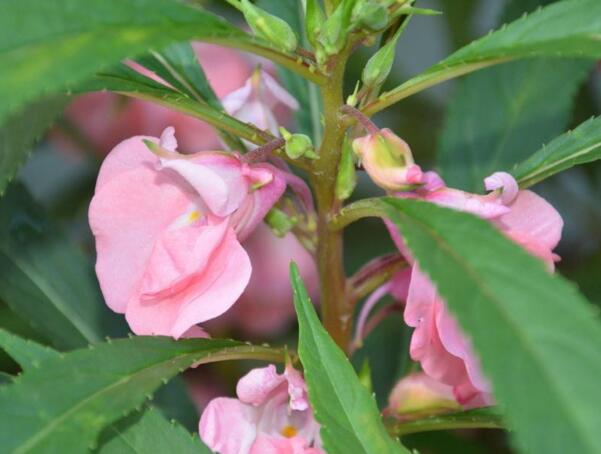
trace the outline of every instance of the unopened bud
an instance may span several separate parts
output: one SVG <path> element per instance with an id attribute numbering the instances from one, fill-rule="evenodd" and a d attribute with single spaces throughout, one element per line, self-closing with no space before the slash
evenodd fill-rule
<path id="1" fill-rule="evenodd" d="M 327 55 L 332 55 L 337 53 L 344 47 L 349 32 L 353 7 L 353 1 L 345 0 L 340 3 L 332 15 L 327 19 L 322 28 L 321 31 L 320 41 L 324 48 Z"/>
<path id="2" fill-rule="evenodd" d="M 426 415 L 451 411 L 456 411 L 462 408 L 455 398 L 452 387 L 437 381 L 428 376 L 422 372 L 418 372 L 405 377 L 398 382 L 393 389 L 389 397 L 389 405 L 385 411 L 387 415 L 399 418 L 419 418 Z"/>
<path id="3" fill-rule="evenodd" d="M 307 38 L 312 46 L 316 49 L 319 47 L 318 37 L 325 21 L 325 17 L 318 0 L 306 0 L 306 11 L 305 26 Z"/>
<path id="4" fill-rule="evenodd" d="M 280 132 L 285 141 L 285 154 L 292 159 L 297 159 L 301 157 L 307 157 L 313 159 L 317 157 L 314 151 L 312 142 L 309 136 L 302 134 L 292 134 L 283 128 L 280 128 Z"/>
<path id="5" fill-rule="evenodd" d="M 266 214 L 265 221 L 270 228 L 276 236 L 280 237 L 284 237 L 296 224 L 297 220 L 290 217 L 283 211 L 277 208 L 273 208 Z"/>
<path id="6" fill-rule="evenodd" d="M 291 52 L 297 48 L 298 42 L 296 35 L 290 26 L 283 20 L 276 16 L 270 14 L 254 5 L 248 0 L 240 0 L 240 9 L 244 16 L 248 24 L 255 34 L 267 40 L 286 51 Z"/>
<path id="7" fill-rule="evenodd" d="M 389 191 L 398 191 L 409 190 L 423 182 L 423 174 L 420 167 L 414 163 L 413 157 L 408 144 L 397 136 L 390 129 L 383 129 L 379 131 L 354 140 L 353 145 L 353 150 L 360 158 L 365 169 L 374 182 L 379 186 Z"/>
<path id="8" fill-rule="evenodd" d="M 356 176 L 355 163 L 353 157 L 352 149 L 346 136 L 342 148 L 342 154 L 339 166 L 336 183 L 335 193 L 338 200 L 344 200 L 351 196 L 356 184 Z"/>
<path id="9" fill-rule="evenodd" d="M 378 31 L 383 29 L 388 25 L 389 17 L 388 8 L 380 2 L 375 0 L 357 2 L 352 15 L 352 21 L 355 27 L 362 28 L 372 31 Z"/>
<path id="10" fill-rule="evenodd" d="M 393 38 L 380 48 L 376 53 L 371 56 L 363 70 L 362 75 L 362 80 L 365 85 L 370 86 L 379 86 L 384 83 L 390 72 L 394 61 L 397 39 Z"/>

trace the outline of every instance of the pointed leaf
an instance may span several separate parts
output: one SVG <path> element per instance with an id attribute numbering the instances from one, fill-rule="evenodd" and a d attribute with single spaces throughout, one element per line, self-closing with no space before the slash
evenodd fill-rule
<path id="1" fill-rule="evenodd" d="M 95 443 L 96 437 L 103 428 L 142 404 L 162 384 L 192 364 L 241 358 L 277 361 L 282 358 L 282 351 L 264 347 L 256 347 L 229 340 L 197 339 L 175 341 L 162 337 L 136 337 L 129 339 L 122 339 L 67 353 L 58 359 L 44 361 L 43 368 L 33 369 L 24 373 L 11 384 L 0 388 L 0 444 L 6 452 L 34 453 L 59 452 L 67 446 L 71 452 L 84 452 Z"/>
<path id="2" fill-rule="evenodd" d="M 601 324 L 595 319 L 589 303 L 563 278 L 549 274 L 542 262 L 505 237 L 489 223 L 472 215 L 416 200 L 387 198 L 384 203 L 387 216 L 396 224 L 420 266 L 433 282 L 464 330 L 469 334 L 480 357 L 483 369 L 492 381 L 495 398 L 503 405 L 507 423 L 513 430 L 514 443 L 524 452 L 546 454 L 553 452 L 601 453 L 601 439 L 598 435 L 598 428 L 601 424 L 601 396 L 598 391 L 598 378 L 601 374 Z"/>
<path id="3" fill-rule="evenodd" d="M 410 453 L 404 447 L 390 438 L 384 427 L 374 398 L 361 383 L 348 359 L 324 329 L 319 320 L 300 277 L 296 265 L 291 264 L 291 279 L 299 327 L 299 353 L 308 386 L 309 395 L 317 421 L 321 424 L 321 435 L 326 451 L 331 454 L 362 453 Z"/>
<path id="4" fill-rule="evenodd" d="M 23 338 L 1 328 L 0 329 L 0 347 L 26 371 L 30 369 L 38 368 L 43 361 L 50 359 L 55 359 L 59 357 L 59 352 L 36 342 Z"/>
<path id="5" fill-rule="evenodd" d="M 12 185 L 4 197 L 0 198 L 0 285 L 0 298 L 16 313 L 60 349 L 70 349 L 100 341 L 104 336 L 123 332 L 124 323 L 107 309 L 102 300 L 93 268 L 87 257 L 52 224 L 40 207 L 36 205 L 25 188 L 19 185 Z"/>
<path id="6" fill-rule="evenodd" d="M 601 3 L 597 0 L 563 0 L 521 18 L 464 47 L 437 64 L 394 89 L 381 95 L 379 99 L 366 107 L 364 111 L 370 115 L 415 93 L 444 81 L 493 65 L 521 58 L 538 57 L 568 57 L 597 58 L 601 56 Z"/>
<path id="7" fill-rule="evenodd" d="M 590 162 L 601 159 L 601 117 L 596 117 L 581 124 L 577 128 L 558 137 L 532 155 L 526 160 L 518 165 L 512 172 L 522 187 L 527 187 L 537 183 L 542 180 L 573 166 Z"/>

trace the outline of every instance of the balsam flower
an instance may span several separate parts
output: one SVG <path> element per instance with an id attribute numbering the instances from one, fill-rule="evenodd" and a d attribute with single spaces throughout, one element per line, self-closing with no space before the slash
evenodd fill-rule
<path id="1" fill-rule="evenodd" d="M 116 312 L 124 314 L 134 333 L 180 337 L 197 324 L 216 317 L 228 310 L 243 292 L 251 276 L 251 262 L 240 242 L 249 235 L 284 191 L 285 183 L 278 170 L 268 164 L 247 165 L 234 153 L 202 152 L 191 155 L 181 155 L 175 151 L 176 144 L 172 128 L 168 128 L 161 137 L 160 146 L 169 150 L 160 158 L 149 151 L 144 139 L 157 143 L 157 138 L 135 137 L 122 142 L 107 156 L 101 168 L 89 212 L 90 225 L 96 240 L 97 258 L 96 271 L 107 305 Z"/>
<path id="2" fill-rule="evenodd" d="M 308 401 L 305 382 L 299 372 L 288 366 L 283 374 L 278 374 L 274 366 L 270 365 L 264 368 L 253 369 L 239 381 L 236 390 L 238 398 L 217 398 L 211 401 L 202 414 L 199 425 L 199 435 L 209 448 L 222 454 L 320 454 L 319 425 L 315 420 Z"/>
<path id="3" fill-rule="evenodd" d="M 489 405 L 493 402 L 491 385 L 483 374 L 477 357 L 468 338 L 463 332 L 431 282 L 421 271 L 418 264 L 414 260 L 396 229 L 389 225 L 392 236 L 401 251 L 412 265 L 412 269 L 404 314 L 405 322 L 415 329 L 411 338 L 410 355 L 416 361 L 420 362 L 423 370 L 432 378 L 453 387 L 456 399 L 466 407 Z M 431 189 L 421 188 L 413 192 L 396 194 L 400 197 L 418 198 L 447 207 L 468 212 L 488 220 L 507 236 L 546 263 L 551 271 L 554 267 L 554 262 L 559 258 L 552 252 L 560 240 L 563 222 L 558 212 L 545 200 L 531 191 L 519 189 L 512 176 L 503 172 L 498 172 L 485 179 L 486 188 L 493 191 L 486 195 L 477 195 L 435 184 Z"/>
<path id="4" fill-rule="evenodd" d="M 285 118 L 278 118 L 290 110 L 297 110 L 299 106 L 297 100 L 282 87 L 278 83 L 268 72 L 258 68 L 254 72 L 242 87 L 224 97 L 222 103 L 227 113 L 242 121 L 251 123 L 261 129 L 270 131 L 274 136 L 279 134 L 278 127 L 285 123 Z"/>

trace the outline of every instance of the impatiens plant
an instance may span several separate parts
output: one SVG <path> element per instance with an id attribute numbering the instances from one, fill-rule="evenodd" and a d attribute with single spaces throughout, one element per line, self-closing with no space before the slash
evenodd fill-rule
<path id="1" fill-rule="evenodd" d="M 597 310 L 557 271 L 563 228 L 573 229 L 570 218 L 530 186 L 582 163 L 595 173 L 593 161 L 601 157 L 601 118 L 593 117 L 565 133 L 574 94 L 601 55 L 601 1 L 593 0 L 508 2 L 502 17 L 508 24 L 466 45 L 424 71 L 395 86 L 397 43 L 409 45 L 402 59 L 411 60 L 418 51 L 408 30 L 420 15 L 423 25 L 441 15 L 416 0 L 233 0 L 210 2 L 187 0 L 3 0 L 0 9 L 0 348 L 0 452 L 115 452 L 264 454 L 336 453 L 489 452 L 496 448 L 526 453 L 601 453 L 601 325 Z M 36 140 L 52 126 L 44 144 L 62 150 L 62 158 L 87 161 L 94 184 L 73 189 L 65 204 L 51 207 L 51 216 L 34 201 L 27 187 L 36 187 L 26 166 L 21 183 L 13 181 Z M 421 117 L 406 98 L 465 74 L 451 98 L 437 157 L 397 129 L 393 122 Z M 465 42 L 470 0 L 443 5 L 457 43 Z M 378 227 L 357 238 L 348 227 L 367 222 L 376 217 Z M 82 199 L 89 232 L 77 222 L 77 195 Z M 496 429 L 498 438 L 478 446 L 487 429 Z M 391 241 L 386 254 L 378 255 L 382 237 Z M 598 284 L 600 267 L 586 266 Z M 44 167 L 33 180 L 55 172 Z M 368 251 L 357 265 L 357 250 Z"/>

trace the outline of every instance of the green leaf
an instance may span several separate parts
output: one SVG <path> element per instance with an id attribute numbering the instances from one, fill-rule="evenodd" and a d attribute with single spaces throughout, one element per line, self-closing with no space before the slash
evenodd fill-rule
<path id="1" fill-rule="evenodd" d="M 0 347 L 20 365 L 22 369 L 26 371 L 30 369 L 38 368 L 43 361 L 50 359 L 55 359 L 59 357 L 59 352 L 36 342 L 23 338 L 1 328 L 0 329 Z"/>
<path id="2" fill-rule="evenodd" d="M 99 73 L 93 78 L 78 86 L 77 92 L 109 90 L 121 94 L 156 103 L 199 119 L 208 123 L 224 131 L 258 144 L 263 144 L 272 139 L 271 135 L 266 133 L 250 124 L 242 122 L 207 104 L 201 103 L 185 94 L 181 93 L 144 76 L 125 65 L 120 65 L 109 71 Z"/>
<path id="3" fill-rule="evenodd" d="M 11 115 L 0 128 L 0 196 L 4 191 L 6 187 L 26 160 L 32 150 L 32 146 L 42 135 L 51 123 L 62 111 L 66 103 L 66 96 L 57 96 L 36 102 Z"/>
<path id="4" fill-rule="evenodd" d="M 601 56 L 601 3 L 597 0 L 565 0 L 548 6 L 518 20 L 460 49 L 447 58 L 389 92 L 382 94 L 380 98 L 366 107 L 364 112 L 370 115 L 415 93 L 444 81 L 493 65 L 521 58 L 538 57 L 568 57 L 597 58 Z"/>
<path id="5" fill-rule="evenodd" d="M 0 371 L 0 386 L 12 383 L 12 382 L 14 378 L 13 376 L 7 373 Z"/>
<path id="6" fill-rule="evenodd" d="M 331 454 L 340 453 L 410 453 L 389 437 L 382 422 L 374 399 L 360 382 L 352 366 L 345 355 L 333 341 L 320 323 L 295 265 L 291 264 L 291 279 L 299 327 L 299 353 L 308 387 L 309 395 L 317 421 L 321 424 L 320 434 L 327 452 Z"/>
<path id="7" fill-rule="evenodd" d="M 138 59 L 140 64 L 154 73 L 179 91 L 197 100 L 206 102 L 216 109 L 222 110 L 221 104 L 209 83 L 205 74 L 190 43 L 185 42 L 171 45 L 160 52 L 156 52 Z"/>
<path id="8" fill-rule="evenodd" d="M 104 431 L 99 443 L 101 446 L 97 453 L 102 454 L 147 453 L 160 454 L 208 454 L 212 452 L 198 438 L 193 436 L 179 424 L 167 421 L 160 412 L 152 407 L 142 412 L 136 412 L 108 428 Z"/>
<path id="9" fill-rule="evenodd" d="M 0 20 L 0 121 L 9 112 L 45 93 L 57 92 L 71 87 L 101 69 L 145 52 L 151 47 L 161 48 L 173 42 L 196 39 L 245 45 L 253 45 L 257 41 L 245 33 L 217 17 L 199 8 L 192 8 L 171 0 L 90 0 L 83 2 L 79 0 L 4 0 Z"/>
<path id="10" fill-rule="evenodd" d="M 92 265 L 79 249 L 66 238 L 49 220 L 41 208 L 35 204 L 28 192 L 20 185 L 12 185 L 0 202 L 0 290 L 0 298 L 16 313 L 52 342 L 58 349 L 70 349 L 100 341 L 105 335 L 121 333 L 125 330 L 117 326 L 116 331 L 108 329 L 120 318 L 108 311 L 102 300 Z"/>
<path id="11" fill-rule="evenodd" d="M 564 452 L 601 453 L 601 439 L 597 433 L 601 422 L 601 396 L 598 389 L 598 378 L 601 374 L 601 324 L 595 318 L 588 302 L 563 278 L 549 273 L 542 262 L 508 239 L 489 223 L 474 216 L 421 201 L 389 198 L 384 201 L 386 214 L 398 227 L 414 257 L 433 282 L 464 330 L 469 334 L 480 357 L 483 369 L 492 381 L 495 398 L 503 406 L 508 426 L 514 430 L 514 442 L 523 452 L 534 453 Z"/>
<path id="12" fill-rule="evenodd" d="M 94 444 L 97 436 L 102 429 L 142 404 L 159 386 L 192 364 L 244 358 L 250 358 L 276 361 L 282 358 L 283 352 L 265 347 L 257 347 L 230 340 L 194 339 L 176 341 L 162 337 L 140 337 L 122 339 L 67 353 L 58 359 L 44 361 L 44 367 L 28 371 L 0 390 L 0 444 L 5 452 L 27 453 L 61 452 L 67 445 L 70 452 L 84 452 Z"/>
<path id="13" fill-rule="evenodd" d="M 537 183 L 555 174 L 573 166 L 594 161 L 601 158 L 601 117 L 596 117 L 581 124 L 577 128 L 558 137 L 532 155 L 511 171 L 522 187 L 527 187 Z"/>
<path id="14" fill-rule="evenodd" d="M 527 157 L 529 153 L 565 130 L 570 114 L 575 93 L 592 64 L 586 60 L 567 60 L 533 59 L 491 68 L 469 76 L 461 81 L 450 103 L 439 146 L 438 163 L 447 184 L 471 191 L 482 190 L 482 179 L 496 171 L 511 169 L 514 165 Z"/>

